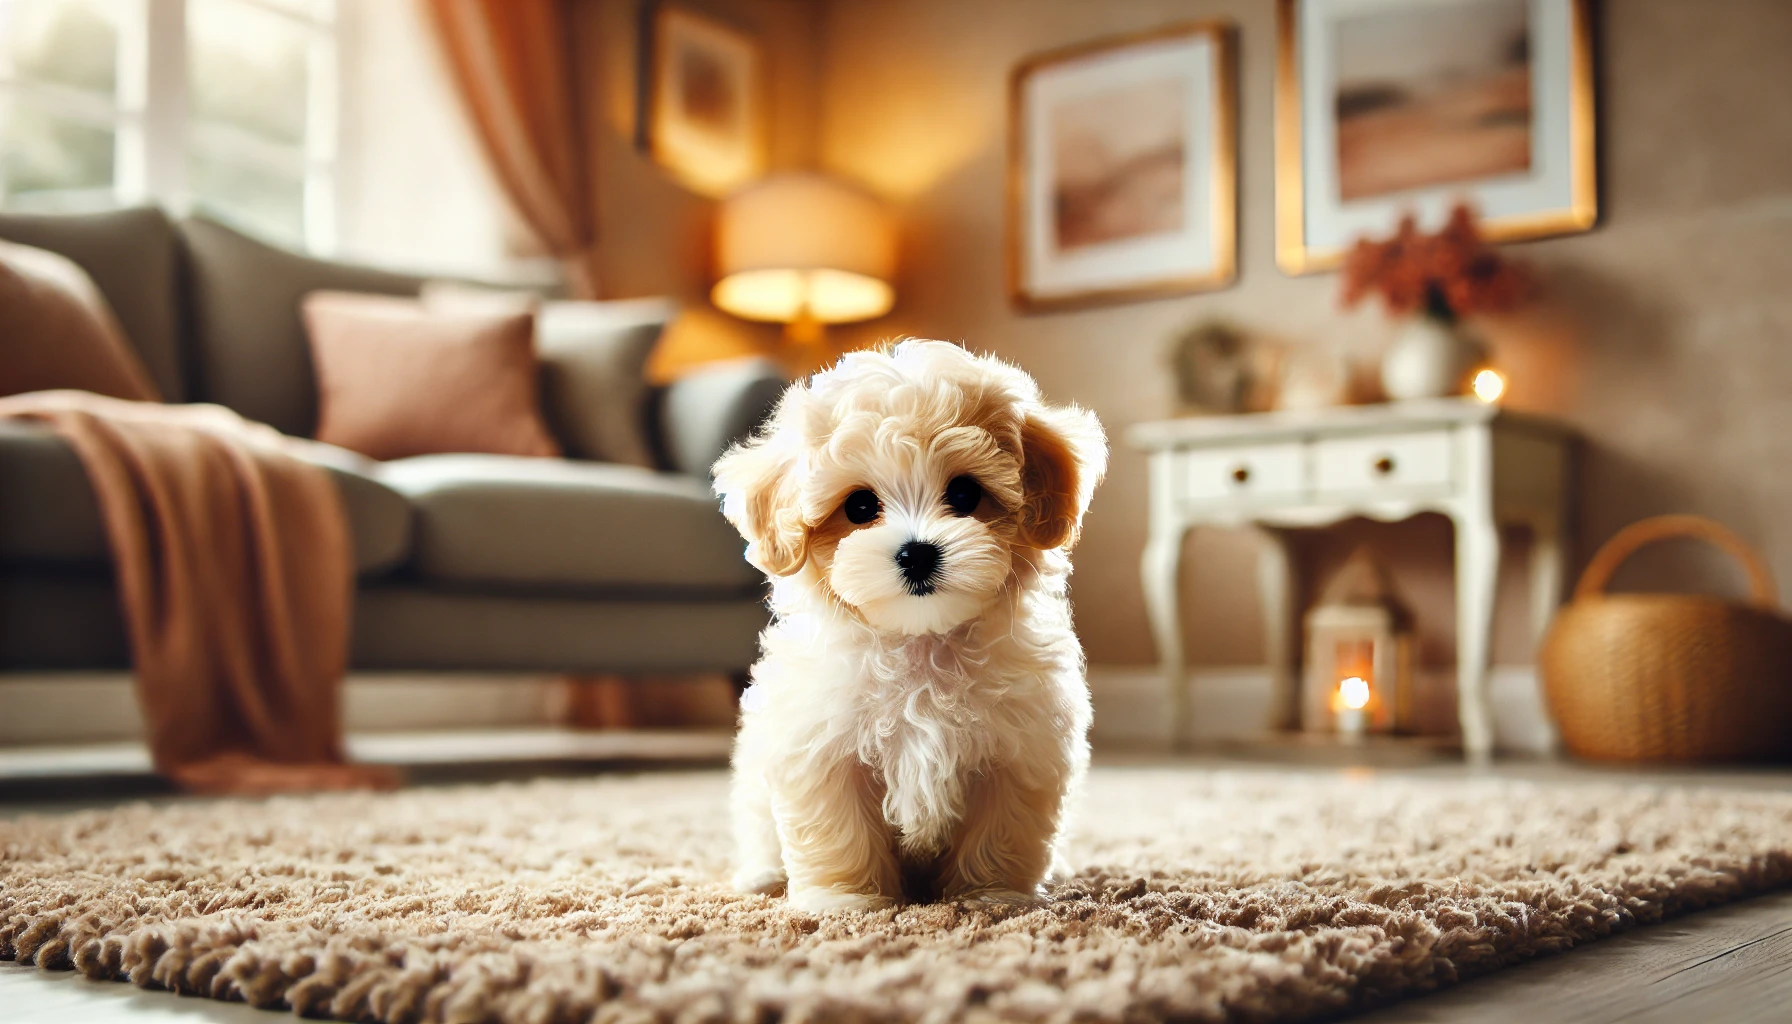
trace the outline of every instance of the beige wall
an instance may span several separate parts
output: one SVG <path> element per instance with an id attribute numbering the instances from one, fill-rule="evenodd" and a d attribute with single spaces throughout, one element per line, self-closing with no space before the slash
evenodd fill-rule
<path id="1" fill-rule="evenodd" d="M 1275 4 L 1262 0 L 838 0 L 827 5 L 821 48 L 820 161 L 892 197 L 906 229 L 898 308 L 859 336 L 908 334 L 958 339 L 1012 358 L 1035 373 L 1050 396 L 1091 405 L 1116 439 L 1128 424 L 1169 413 L 1171 391 L 1162 352 L 1175 330 L 1220 315 L 1299 344 L 1334 344 L 1369 359 L 1391 331 L 1378 313 L 1339 314 L 1334 275 L 1289 279 L 1273 265 L 1272 124 Z M 1500 357 L 1512 374 L 1511 404 L 1565 418 L 1588 439 L 1578 489 L 1583 552 L 1640 515 L 1683 510 L 1719 516 L 1765 547 L 1781 577 L 1792 583 L 1792 123 L 1783 103 L 1792 91 L 1792 5 L 1781 0 L 1609 0 L 1599 20 L 1603 223 L 1590 234 L 1514 247 L 1541 270 L 1549 304 L 1522 323 L 1499 325 Z M 1236 22 L 1240 41 L 1240 280 L 1225 292 L 1047 315 L 1018 315 L 1006 301 L 1002 276 L 1005 85 L 1009 68 L 1025 54 L 1105 35 L 1212 16 Z M 1153 658 L 1135 572 L 1146 525 L 1143 457 L 1117 449 L 1110 478 L 1093 506 L 1074 581 L 1078 621 L 1093 662 L 1135 663 Z M 1438 665 L 1452 658 L 1448 523 L 1427 518 L 1401 525 L 1351 524 L 1306 541 L 1310 562 L 1323 576 L 1359 538 L 1374 542 L 1421 613 L 1425 660 Z M 1193 658 L 1200 663 L 1243 663 L 1259 660 L 1250 538 L 1209 532 L 1193 539 L 1187 588 Z M 1508 546 L 1495 660 L 1528 661 L 1520 536 Z M 1730 585 L 1715 559 L 1689 552 L 1640 565 L 1634 579 L 1664 585 Z"/>
<path id="2" fill-rule="evenodd" d="M 339 8 L 338 97 L 341 143 L 337 173 L 338 236 L 335 257 L 427 273 L 470 275 L 489 279 L 514 278 L 553 267 L 519 267 L 511 256 L 511 238 L 520 234 L 466 116 L 421 3 L 349 3 Z"/>

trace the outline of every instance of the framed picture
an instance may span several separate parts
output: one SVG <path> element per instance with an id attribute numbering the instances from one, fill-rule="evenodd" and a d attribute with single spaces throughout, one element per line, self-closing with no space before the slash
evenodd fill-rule
<path id="1" fill-rule="evenodd" d="M 1488 238 L 1506 241 L 1587 230 L 1597 219 L 1592 62 L 1588 0 L 1279 0 L 1277 103 L 1277 250 L 1279 266 L 1293 275 L 1332 268 L 1359 235 L 1390 232 L 1406 211 L 1435 228 L 1459 200 L 1474 205 Z"/>
<path id="2" fill-rule="evenodd" d="M 763 175 L 766 163 L 761 56 L 757 41 L 738 30 L 673 5 L 653 5 L 652 87 L 648 113 L 648 145 L 653 158 L 690 189 L 709 196 L 722 196 Z"/>
<path id="3" fill-rule="evenodd" d="M 1012 298 L 1022 308 L 1040 310 L 1222 287 L 1236 276 L 1235 50 L 1231 27 L 1215 22 L 1170 27 L 1034 56 L 1015 68 L 1010 82 L 1009 271 Z"/>

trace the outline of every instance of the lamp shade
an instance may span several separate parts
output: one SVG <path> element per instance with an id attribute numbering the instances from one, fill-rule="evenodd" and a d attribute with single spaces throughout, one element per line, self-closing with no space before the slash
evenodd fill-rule
<path id="1" fill-rule="evenodd" d="M 717 266 L 720 278 L 710 296 L 717 307 L 745 319 L 779 322 L 843 323 L 874 318 L 886 314 L 893 304 L 892 278 L 895 264 L 895 232 L 889 215 L 876 199 L 852 186 L 817 173 L 789 173 L 771 177 L 728 198 L 721 206 L 717 228 Z"/>

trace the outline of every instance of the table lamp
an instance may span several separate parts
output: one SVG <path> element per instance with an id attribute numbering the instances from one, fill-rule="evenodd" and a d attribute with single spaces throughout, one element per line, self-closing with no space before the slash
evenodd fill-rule
<path id="1" fill-rule="evenodd" d="M 895 230 L 889 214 L 877 200 L 853 186 L 822 174 L 804 172 L 773 175 L 725 199 L 718 215 L 716 259 L 719 279 L 710 295 L 716 307 L 743 319 L 784 323 L 787 338 L 802 345 L 820 342 L 825 325 L 871 319 L 887 313 L 893 304 L 892 278 L 895 264 Z"/>

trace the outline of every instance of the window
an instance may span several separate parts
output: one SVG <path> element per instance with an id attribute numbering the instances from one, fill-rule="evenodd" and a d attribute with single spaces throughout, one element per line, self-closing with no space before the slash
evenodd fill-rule
<path id="1" fill-rule="evenodd" d="M 331 250 L 334 241 L 335 51 L 333 0 L 186 0 L 187 185 L 194 207 L 253 226 L 272 237 L 310 242 L 313 248 Z"/>
<path id="2" fill-rule="evenodd" d="M 73 210 L 156 199 L 173 209 L 203 211 L 276 241 L 327 252 L 335 243 L 337 41 L 335 0 L 0 0 L 0 203 L 16 209 Z"/>
<path id="3" fill-rule="evenodd" d="M 129 47 L 124 39 L 129 4 L 101 0 L 0 0 L 0 201 L 17 208 L 57 210 L 107 203 L 131 186 L 120 173 L 120 134 L 132 134 L 141 121 L 141 108 L 133 109 L 118 66 Z"/>

